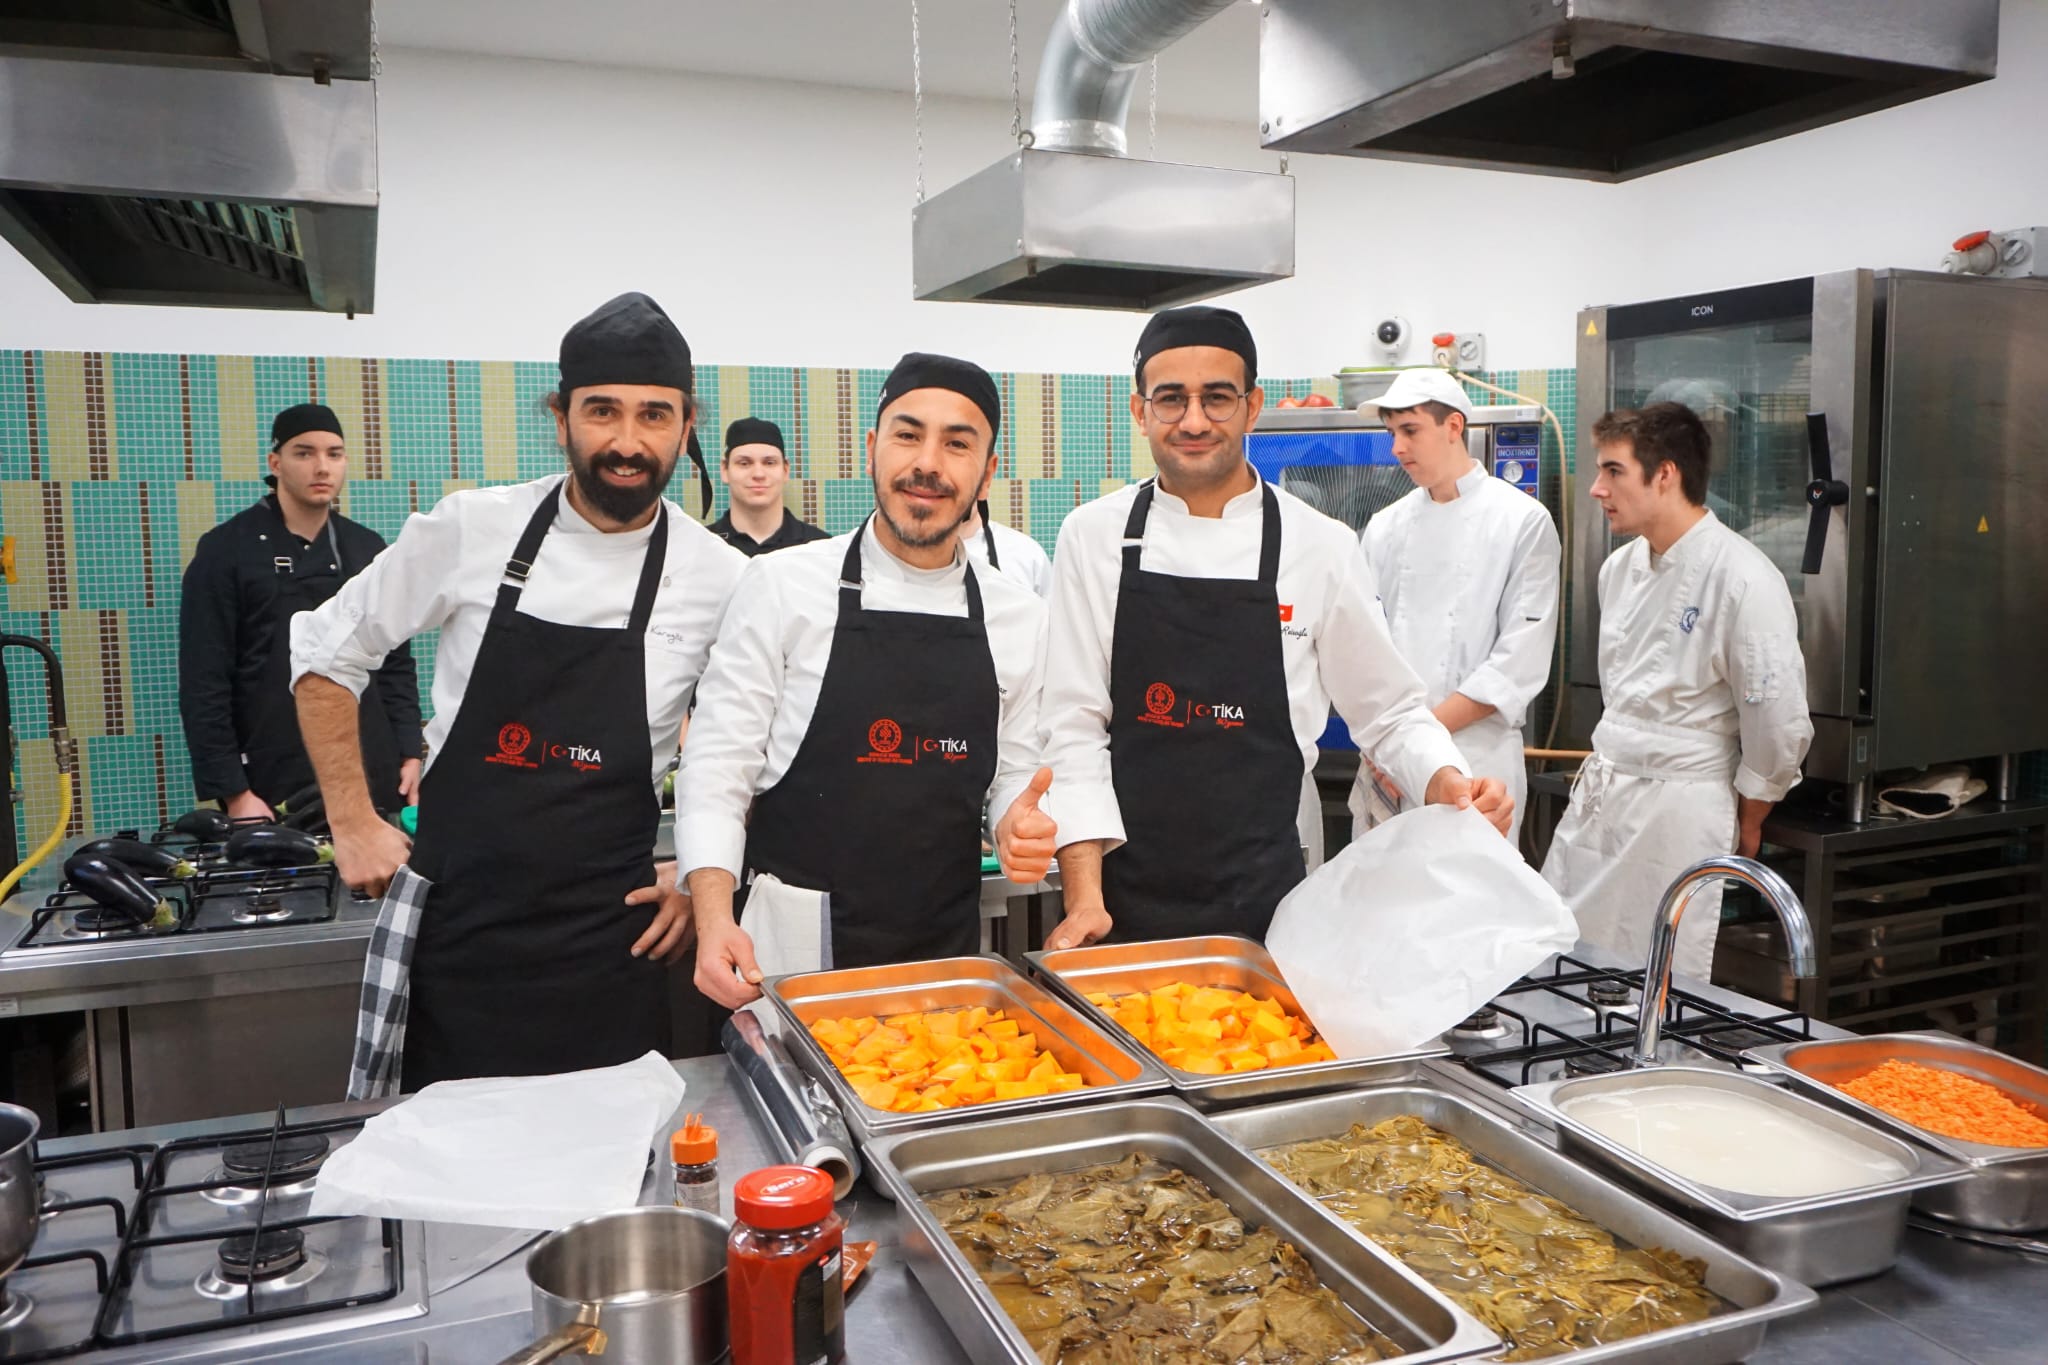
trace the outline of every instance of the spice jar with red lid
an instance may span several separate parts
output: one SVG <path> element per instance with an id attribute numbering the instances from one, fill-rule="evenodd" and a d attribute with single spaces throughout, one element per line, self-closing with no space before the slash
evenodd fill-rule
<path id="1" fill-rule="evenodd" d="M 727 1284 L 733 1365 L 830 1365 L 844 1356 L 842 1260 L 843 1222 L 834 1211 L 834 1180 L 823 1172 L 810 1167 L 783 1165 L 759 1169 L 741 1177 L 733 1187 L 735 1218 L 729 1238 Z"/>

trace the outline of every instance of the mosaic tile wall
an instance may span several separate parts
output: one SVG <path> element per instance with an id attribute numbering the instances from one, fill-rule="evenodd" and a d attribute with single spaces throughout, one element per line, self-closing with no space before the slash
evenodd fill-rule
<path id="1" fill-rule="evenodd" d="M 199 535 L 261 496 L 269 416 L 298 401 L 327 402 L 343 420 L 352 458 L 343 511 L 393 539 L 407 516 L 461 486 L 535 478 L 563 467 L 542 399 L 557 375 L 551 363 L 0 351 L 0 532 L 14 540 L 18 581 L 0 588 L 0 630 L 46 639 L 64 660 L 68 714 L 85 770 L 70 832 L 153 825 L 193 804 L 189 765 L 177 711 L 176 648 L 179 582 Z M 1078 503 L 1152 471 L 1149 451 L 1127 415 L 1128 375 L 1001 375 L 1006 412 L 992 514 L 1052 548 L 1062 518 Z M 714 453 L 726 422 L 748 414 L 778 421 L 790 445 L 792 508 L 835 533 L 851 529 L 871 505 L 862 441 L 885 371 L 699 366 L 705 440 Z M 10 649 L 5 659 L 16 737 L 17 836 L 24 851 L 47 831 L 56 814 L 44 676 L 33 655 Z M 1569 430 L 1574 419 L 1571 370 L 1489 374 L 1491 382 L 1546 398 Z M 1335 389 L 1328 379 L 1267 381 L 1268 402 Z M 678 476 L 671 493 L 701 516 L 695 479 Z M 1556 454 L 1546 434 L 1546 501 L 1557 506 Z M 431 695 L 432 642 L 418 646 L 423 702 Z M 724 510 L 722 486 L 710 516 Z"/>

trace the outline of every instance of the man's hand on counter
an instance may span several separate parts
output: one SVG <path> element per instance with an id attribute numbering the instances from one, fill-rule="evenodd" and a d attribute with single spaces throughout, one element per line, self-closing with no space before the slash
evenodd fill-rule
<path id="1" fill-rule="evenodd" d="M 1101 872 L 1103 845 L 1100 840 L 1083 840 L 1074 842 L 1059 850 L 1064 917 L 1048 936 L 1045 947 L 1050 951 L 1082 946 L 1106 935 L 1114 923 L 1106 910 L 1102 893 Z"/>
<path id="2" fill-rule="evenodd" d="M 694 984 L 701 993 L 728 1009 L 736 1009 L 762 997 L 758 984 L 765 978 L 756 961 L 751 937 L 737 925 L 733 913 L 734 877 L 722 868 L 694 868 L 687 877 L 694 918 L 697 948 Z"/>
<path id="3" fill-rule="evenodd" d="M 628 905 L 654 904 L 657 908 L 649 925 L 630 949 L 634 957 L 646 956 L 659 963 L 679 958 L 695 940 L 691 896 L 677 886 L 677 865 L 673 860 L 656 864 L 656 884 L 629 892 L 624 899 Z"/>
<path id="4" fill-rule="evenodd" d="M 1026 885 L 1034 885 L 1046 879 L 1056 848 L 1057 827 L 1052 817 L 1040 809 L 1038 802 L 1051 785 L 1053 776 L 1051 768 L 1041 767 L 1025 791 L 1016 798 L 995 828 L 995 849 L 1005 874 L 1011 882 Z"/>
<path id="5" fill-rule="evenodd" d="M 411 841 L 402 831 L 373 813 L 368 819 L 331 824 L 335 868 L 346 884 L 372 897 L 382 896 L 396 870 L 409 859 Z"/>
<path id="6" fill-rule="evenodd" d="M 1484 816 L 1505 836 L 1510 827 L 1514 805 L 1503 780 L 1488 777 L 1470 778 L 1450 767 L 1440 768 L 1432 777 L 1425 795 L 1425 804 L 1442 804 L 1474 809 Z"/>

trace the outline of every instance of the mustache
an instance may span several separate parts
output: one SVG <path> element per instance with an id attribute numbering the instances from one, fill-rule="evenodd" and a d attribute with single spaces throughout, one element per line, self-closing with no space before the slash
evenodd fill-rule
<path id="1" fill-rule="evenodd" d="M 958 492 L 956 487 L 936 474 L 926 474 L 915 471 L 899 478 L 891 483 L 892 489 L 900 493 L 924 493 L 942 497 L 952 497 Z"/>
<path id="2" fill-rule="evenodd" d="M 626 455 L 615 452 L 603 452 L 591 457 L 589 462 L 592 469 L 597 471 L 610 470 L 614 472 L 635 471 L 654 474 L 659 473 L 660 465 L 649 457 L 638 455 Z"/>

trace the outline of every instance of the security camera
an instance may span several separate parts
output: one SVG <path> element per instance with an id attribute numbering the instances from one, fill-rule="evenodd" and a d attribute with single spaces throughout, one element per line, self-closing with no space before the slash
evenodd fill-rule
<path id="1" fill-rule="evenodd" d="M 1405 318 L 1391 317 L 1378 322 L 1373 333 L 1375 348 L 1383 359 L 1390 364 L 1397 363 L 1408 344 L 1412 334 L 1410 325 Z"/>

